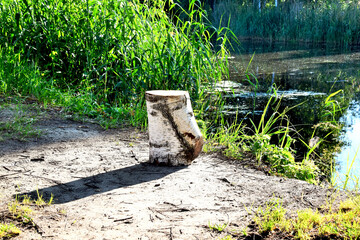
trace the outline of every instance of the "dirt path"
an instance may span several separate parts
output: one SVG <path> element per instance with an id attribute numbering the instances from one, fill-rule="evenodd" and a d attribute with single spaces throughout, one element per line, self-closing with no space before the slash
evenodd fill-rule
<path id="1" fill-rule="evenodd" d="M 209 230 L 208 225 L 229 223 L 228 231 L 235 230 L 239 231 L 249 223 L 256 208 L 262 206 L 272 198 L 282 198 L 284 207 L 293 210 L 310 207 L 319 208 L 328 197 L 329 192 L 323 188 L 311 185 L 301 181 L 269 176 L 242 163 L 221 159 L 215 155 L 202 155 L 189 167 L 167 167 L 153 166 L 146 163 L 148 159 L 148 145 L 146 133 L 142 133 L 133 129 L 105 131 L 96 125 L 63 120 L 53 115 L 49 115 L 37 121 L 37 127 L 44 132 L 38 139 L 31 139 L 27 142 L 8 140 L 0 142 L 0 207 L 5 207 L 15 194 L 33 194 L 37 189 L 47 198 L 53 193 L 55 200 L 54 204 L 41 210 L 34 215 L 34 220 L 39 227 L 38 231 L 28 229 L 15 239 L 218 239 L 227 233 L 217 233 Z"/>

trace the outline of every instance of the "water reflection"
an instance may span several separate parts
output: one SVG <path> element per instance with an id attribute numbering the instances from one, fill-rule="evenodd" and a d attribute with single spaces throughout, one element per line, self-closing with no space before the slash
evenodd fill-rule
<path id="1" fill-rule="evenodd" d="M 254 52 L 254 57 L 249 68 L 249 72 L 253 73 L 262 84 L 271 84 L 273 81 L 284 90 L 294 89 L 306 91 L 313 91 L 328 92 L 331 88 L 331 83 L 336 81 L 339 83 L 344 82 L 344 76 L 357 76 L 360 69 L 360 48 L 355 48 L 350 52 L 341 53 L 338 49 L 327 49 L 323 48 L 307 47 L 299 46 L 297 50 L 291 49 L 295 47 L 291 45 L 289 50 L 286 46 L 279 45 L 274 47 L 265 48 L 264 46 L 260 48 L 252 47 L 245 43 L 243 45 L 246 51 L 241 54 L 234 54 L 234 58 L 230 60 L 231 69 L 230 76 L 232 80 L 240 81 L 245 79 L 244 73 Z M 319 75 L 323 78 L 319 81 Z"/>
<path id="2" fill-rule="evenodd" d="M 273 90 L 273 86 L 276 86 L 278 95 L 282 97 L 282 109 L 291 106 L 300 105 L 288 113 L 291 123 L 296 127 L 297 133 L 307 141 L 311 138 L 314 131 L 313 126 L 323 119 L 324 109 L 323 105 L 326 98 L 330 94 L 340 89 L 344 89 L 341 106 L 348 108 L 345 115 L 337 114 L 333 119 L 346 122 L 341 139 L 346 142 L 340 154 L 335 158 L 337 163 L 336 168 L 340 176 L 346 173 L 347 156 L 351 151 L 350 160 L 360 145 L 360 100 L 358 96 L 354 99 L 355 79 L 359 77 L 360 63 L 360 48 L 354 48 L 347 52 L 342 52 L 338 49 L 320 47 L 292 45 L 269 45 L 243 41 L 241 54 L 233 54 L 234 57 L 230 60 L 230 81 L 226 81 L 221 88 L 226 92 L 225 97 L 226 103 L 225 110 L 230 116 L 238 112 L 245 118 L 251 118 L 256 120 L 256 116 L 260 116 Z M 353 167 L 355 175 L 360 176 L 360 152 Z M 339 142 L 334 138 L 333 142 L 327 141 L 327 148 L 339 146 Z M 303 146 L 299 146 L 298 157 L 301 158 L 306 150 Z M 330 170 L 331 161 L 322 164 Z M 249 75 L 243 75 L 247 68 Z M 344 177 L 339 177 L 338 181 L 343 181 Z M 247 65 L 252 58 L 251 65 Z"/>
<path id="3" fill-rule="evenodd" d="M 344 125 L 342 133 L 340 138 L 344 143 L 342 150 L 335 158 L 337 163 L 336 169 L 338 174 L 336 179 L 339 185 L 343 185 L 346 179 L 346 175 L 349 173 L 351 178 L 348 183 L 350 188 L 354 187 L 356 182 L 358 181 L 360 169 L 360 152 L 357 151 L 360 149 L 360 94 L 357 94 L 354 100 L 350 104 L 347 110 L 340 120 Z M 348 171 L 352 162 L 354 160 L 350 173 Z"/>

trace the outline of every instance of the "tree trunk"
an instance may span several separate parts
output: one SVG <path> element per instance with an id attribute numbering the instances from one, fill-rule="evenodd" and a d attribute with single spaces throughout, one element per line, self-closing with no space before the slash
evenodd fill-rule
<path id="1" fill-rule="evenodd" d="M 187 91 L 168 91 L 159 90 L 155 91 L 146 91 L 146 98 L 148 117 L 149 134 L 150 154 L 150 163 L 160 164 L 173 166 L 184 165 L 189 165 L 201 152 L 204 141 L 194 116 L 189 95 Z"/>

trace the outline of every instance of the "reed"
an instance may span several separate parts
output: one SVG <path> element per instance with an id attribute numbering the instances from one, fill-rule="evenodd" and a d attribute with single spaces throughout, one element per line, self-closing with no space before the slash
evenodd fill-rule
<path id="1" fill-rule="evenodd" d="M 263 167 L 273 174 L 287 177 L 300 179 L 314 184 L 318 183 L 320 171 L 312 159 L 305 159 L 300 162 L 295 162 L 295 152 L 292 148 L 295 141 L 291 136 L 295 130 L 290 127 L 291 125 L 287 116 L 287 112 L 292 108 L 285 108 L 282 112 L 280 109 L 281 98 L 274 93 L 269 99 L 258 122 L 256 122 L 250 119 L 251 126 L 246 126 L 242 119 L 238 123 L 237 118 L 231 123 L 226 122 L 223 115 L 221 116 L 219 126 L 215 131 L 208 133 L 209 140 L 205 147 L 205 151 L 219 151 L 231 158 L 241 160 L 247 157 L 253 158 L 257 160 L 257 165 Z"/>
<path id="2" fill-rule="evenodd" d="M 302 41 L 320 43 L 327 43 L 336 44 L 346 48 L 360 43 L 360 11 L 358 3 L 354 1 L 321 1 L 304 3 L 304 2 L 295 2 L 281 1 L 277 8 L 273 4 L 269 3 L 260 10 L 246 1 L 242 1 L 242 5 L 239 1 L 228 0 L 219 2 L 213 15 L 215 25 L 220 22 L 221 17 L 226 19 L 230 18 L 230 29 L 238 36 L 247 37 L 264 38 L 273 41 Z"/>
<path id="3" fill-rule="evenodd" d="M 130 1 L 122 0 L 118 1 L 106 0 L 101 1 L 79 0 L 74 2 L 49 0 L 17 0 L 13 1 L 3 1 L 0 5 L 0 47 L 1 57 L 9 59 L 1 64 L 6 65 L 0 79 L 1 93 L 36 94 L 50 88 L 59 95 L 73 96 L 72 110 L 87 108 L 86 113 L 96 112 L 99 108 L 109 117 L 121 119 L 121 114 L 114 115 L 125 110 L 144 109 L 144 91 L 151 89 L 179 89 L 189 91 L 194 100 L 201 98 L 204 86 L 219 80 L 227 70 L 225 42 L 227 41 L 226 30 L 213 28 L 207 19 L 204 10 L 198 7 L 198 1 L 190 1 L 188 10 L 177 7 L 183 17 L 171 20 L 164 10 L 164 1 L 155 0 L 142 3 L 136 0 Z M 138 119 L 133 118 L 133 112 L 126 111 L 125 117 L 128 116 L 133 121 L 144 122 L 143 114 L 137 114 Z M 54 97 L 54 101 L 62 102 L 58 97 Z M 15 76 L 9 80 L 5 75 Z M 29 83 L 28 79 L 36 79 Z M 77 97 L 84 94 L 84 98 Z"/>

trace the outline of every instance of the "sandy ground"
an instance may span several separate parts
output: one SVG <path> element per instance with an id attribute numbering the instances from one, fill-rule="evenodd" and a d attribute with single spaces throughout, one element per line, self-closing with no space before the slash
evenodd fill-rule
<path id="1" fill-rule="evenodd" d="M 218 239 L 232 232 L 239 231 L 249 224 L 257 208 L 274 198 L 282 198 L 283 206 L 295 213 L 296 209 L 309 208 L 319 208 L 330 198 L 331 190 L 301 181 L 266 175 L 243 162 L 228 160 L 216 155 L 203 154 L 187 167 L 173 167 L 155 166 L 147 164 L 148 156 L 148 147 L 147 134 L 133 129 L 116 129 L 105 131 L 95 124 L 81 123 L 63 119 L 52 113 L 49 113 L 39 119 L 36 126 L 43 131 L 41 137 L 23 142 L 10 139 L 0 142 L 0 210 L 6 208 L 6 204 L 13 199 L 14 194 L 33 194 L 37 190 L 47 198 L 53 193 L 55 200 L 54 204 L 36 211 L 33 216 L 38 229 L 23 229 L 23 233 L 14 239 Z M 209 229 L 208 224 L 229 224 L 224 233 L 218 233 Z M 0 122 L 10 118 L 12 114 L 6 114 L 3 110 L 0 114 Z"/>

